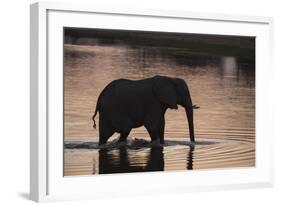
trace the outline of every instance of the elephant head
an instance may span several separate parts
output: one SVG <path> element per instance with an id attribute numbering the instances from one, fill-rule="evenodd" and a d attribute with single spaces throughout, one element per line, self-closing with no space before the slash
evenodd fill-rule
<path id="1" fill-rule="evenodd" d="M 166 77 L 164 76 L 156 76 L 154 85 L 153 90 L 154 94 L 159 101 L 163 104 L 169 108 L 173 109 L 177 109 L 179 104 L 180 105 L 185 108 L 186 116 L 188 120 L 190 139 L 193 143 L 195 141 L 194 136 L 193 114 L 193 109 L 196 108 L 200 108 L 195 105 L 193 106 L 189 90 L 187 85 L 183 79 Z"/>

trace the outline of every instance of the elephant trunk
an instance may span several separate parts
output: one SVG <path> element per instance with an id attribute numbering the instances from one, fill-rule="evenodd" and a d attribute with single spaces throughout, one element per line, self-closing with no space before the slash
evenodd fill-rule
<path id="1" fill-rule="evenodd" d="M 195 142 L 194 134 L 194 130 L 193 117 L 193 112 L 192 105 L 191 107 L 185 108 L 186 114 L 188 120 L 189 130 L 190 138 L 191 142 Z"/>
<path id="2" fill-rule="evenodd" d="M 185 105 L 186 116 L 188 121 L 189 129 L 190 138 L 191 142 L 195 142 L 194 134 L 194 130 L 193 115 L 193 107 L 191 99 L 189 92 L 188 92 Z"/>

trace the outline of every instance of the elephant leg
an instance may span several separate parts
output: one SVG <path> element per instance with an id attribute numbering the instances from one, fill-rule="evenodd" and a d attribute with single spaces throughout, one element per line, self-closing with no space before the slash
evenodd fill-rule
<path id="1" fill-rule="evenodd" d="M 99 145 L 105 144 L 107 141 L 114 133 L 115 132 L 112 127 L 108 120 L 107 121 L 103 114 L 100 114 L 99 119 Z"/>
<path id="2" fill-rule="evenodd" d="M 160 144 L 164 144 L 164 136 L 165 122 L 164 116 L 160 119 L 159 126 L 159 132 Z"/>
<path id="3" fill-rule="evenodd" d="M 151 142 L 156 142 L 157 139 L 160 139 L 160 132 L 159 123 L 156 122 L 155 124 L 153 123 L 149 123 L 152 121 L 149 121 L 144 124 L 146 125 L 144 125 L 148 132 L 150 136 L 151 140 Z"/>
<path id="4" fill-rule="evenodd" d="M 158 139 L 159 139 L 159 132 L 157 128 L 149 127 L 145 126 L 150 136 L 151 140 L 151 142 L 153 142 Z"/>
<path id="5" fill-rule="evenodd" d="M 129 134 L 131 130 L 132 129 L 127 129 L 129 130 L 122 131 L 119 138 L 118 143 L 123 142 L 125 142 L 126 141 Z"/>
<path id="6" fill-rule="evenodd" d="M 164 117 L 164 111 L 160 109 L 156 108 L 155 108 L 147 115 L 145 120 L 144 125 L 146 128 L 151 138 L 151 140 L 152 142 L 158 139 L 163 142 L 164 142 L 164 128 L 165 124 Z"/>
<path id="7" fill-rule="evenodd" d="M 118 131 L 116 132 L 120 133 L 120 136 L 117 143 L 126 141 L 127 138 L 130 132 L 133 127 L 133 123 L 132 122 L 128 116 L 121 112 L 122 113 L 119 113 L 114 116 L 113 117 L 114 126 L 116 127 Z"/>

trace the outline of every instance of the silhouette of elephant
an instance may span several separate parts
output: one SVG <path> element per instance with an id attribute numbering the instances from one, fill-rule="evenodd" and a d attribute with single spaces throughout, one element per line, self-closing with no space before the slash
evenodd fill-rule
<path id="1" fill-rule="evenodd" d="M 183 79 L 163 76 L 154 76 L 154 77 L 138 80 L 119 79 L 113 81 L 106 86 L 101 93 L 98 98 L 95 112 L 92 118 L 94 122 L 93 128 L 96 128 L 95 117 L 99 111 L 99 145 L 105 144 L 107 141 L 115 132 L 120 133 L 120 137 L 118 142 L 126 141 L 127 137 L 132 129 L 142 126 L 145 126 L 151 138 L 152 144 L 156 140 L 163 144 L 164 142 L 165 113 L 168 108 L 174 109 L 178 109 L 178 104 L 185 108 L 186 114 L 188 120 L 190 140 L 193 142 L 195 141 L 194 136 L 193 109 L 200 108 L 197 106 L 192 104 L 190 93 L 187 85 Z"/>

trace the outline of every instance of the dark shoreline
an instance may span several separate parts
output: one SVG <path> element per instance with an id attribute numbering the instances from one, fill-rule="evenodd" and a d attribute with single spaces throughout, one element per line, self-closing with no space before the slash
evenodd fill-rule
<path id="1" fill-rule="evenodd" d="M 118 30 L 96 29 L 74 28 L 64 28 L 64 44 L 85 45 L 113 45 L 122 44 L 133 47 L 157 47 L 165 53 L 173 55 L 173 48 L 182 49 L 181 56 L 189 55 L 191 53 L 209 54 L 213 56 L 233 56 L 249 61 L 252 65 L 255 61 L 255 37 L 230 36 L 224 35 L 189 34 L 183 33 L 161 32 L 131 31 Z"/>

